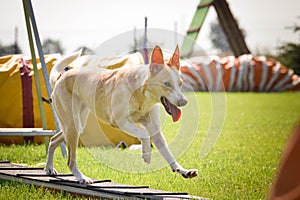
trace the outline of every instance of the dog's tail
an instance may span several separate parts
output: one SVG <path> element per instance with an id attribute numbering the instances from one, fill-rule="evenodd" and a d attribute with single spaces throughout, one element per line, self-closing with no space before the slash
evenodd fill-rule
<path id="1" fill-rule="evenodd" d="M 66 56 L 61 59 L 57 61 L 51 70 L 49 78 L 50 80 L 50 84 L 53 89 L 54 87 L 56 82 L 64 68 L 79 57 L 81 55 L 82 51 L 83 50 L 80 50 L 76 52 Z"/>

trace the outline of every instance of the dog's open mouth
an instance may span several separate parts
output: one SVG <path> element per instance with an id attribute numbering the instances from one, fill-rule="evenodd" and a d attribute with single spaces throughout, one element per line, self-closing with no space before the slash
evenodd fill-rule
<path id="1" fill-rule="evenodd" d="M 171 115 L 173 119 L 174 122 L 178 121 L 180 119 L 181 115 L 181 110 L 169 102 L 165 97 L 161 97 L 161 101 L 167 113 Z"/>

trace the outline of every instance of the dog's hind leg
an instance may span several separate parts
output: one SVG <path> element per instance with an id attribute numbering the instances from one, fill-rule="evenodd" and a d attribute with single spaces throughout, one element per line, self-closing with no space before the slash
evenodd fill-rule
<path id="1" fill-rule="evenodd" d="M 46 166 L 45 170 L 47 174 L 53 175 L 57 174 L 57 171 L 55 169 L 53 164 L 54 152 L 57 147 L 60 143 L 64 141 L 64 136 L 63 132 L 64 128 L 63 120 L 62 116 L 66 115 L 65 114 L 63 110 L 64 109 L 55 109 L 57 110 L 56 113 L 58 118 L 59 124 L 60 122 L 61 131 L 51 137 L 49 146 L 48 151 Z M 54 101 L 53 102 L 54 107 L 62 107 L 59 100 L 53 98 Z M 62 115 L 63 113 L 64 115 Z"/>
<path id="2" fill-rule="evenodd" d="M 56 175 L 57 173 L 58 172 L 54 169 L 53 162 L 54 152 L 56 148 L 56 147 L 64 141 L 64 137 L 62 131 L 60 131 L 55 135 L 51 137 L 49 146 L 48 150 L 48 154 L 46 164 L 46 170 L 45 168 L 46 174 L 52 175 Z"/>
<path id="3" fill-rule="evenodd" d="M 72 126 L 68 126 L 65 134 L 66 135 L 65 137 L 66 143 L 68 150 L 68 166 L 72 173 L 80 183 L 89 184 L 93 183 L 93 181 L 89 178 L 83 175 L 78 168 L 76 160 L 76 150 L 78 143 L 79 139 L 79 135 L 76 131 L 76 129 L 74 125 Z"/>
<path id="4" fill-rule="evenodd" d="M 83 126 L 85 125 L 89 111 L 85 106 L 81 104 L 79 99 L 75 96 L 73 94 L 72 101 L 73 105 L 68 105 L 71 107 L 68 109 L 73 110 L 68 114 L 72 116 L 66 116 L 65 123 L 65 139 L 68 150 L 68 166 L 72 173 L 80 183 L 89 184 L 93 183 L 93 181 L 92 180 L 81 173 L 77 165 L 76 158 L 76 150 L 78 145 L 79 137 L 83 130 Z"/>
<path id="5" fill-rule="evenodd" d="M 79 170 L 76 161 L 76 149 L 78 144 L 80 133 L 82 130 L 82 124 L 80 118 L 80 113 L 81 109 L 72 109 L 75 108 L 81 108 L 80 100 L 74 95 L 73 95 L 67 90 L 63 87 L 64 85 L 60 89 L 60 94 L 54 93 L 53 97 L 53 101 L 56 112 L 59 120 L 66 144 L 68 151 L 68 166 L 72 173 L 80 183 L 92 183 L 92 180 L 82 174 Z M 89 113 L 85 110 L 83 118 Z M 76 127 L 75 123 L 80 123 Z M 52 159 L 51 155 L 49 158 Z M 70 104 L 70 100 L 72 100 L 71 102 Z"/>
<path id="6" fill-rule="evenodd" d="M 77 108 L 73 107 L 73 113 L 74 123 L 76 126 L 76 130 L 79 135 L 81 135 L 85 126 L 87 122 L 88 114 L 89 116 L 90 110 L 83 104 L 81 103 L 75 107 Z"/>

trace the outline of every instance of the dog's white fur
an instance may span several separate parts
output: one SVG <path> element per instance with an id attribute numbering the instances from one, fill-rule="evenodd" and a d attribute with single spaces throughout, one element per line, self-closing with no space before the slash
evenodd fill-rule
<path id="1" fill-rule="evenodd" d="M 152 52 L 151 61 L 150 65 L 128 66 L 110 70 L 97 67 L 84 67 L 77 69 L 73 69 L 61 74 L 62 69 L 80 56 L 80 52 L 74 53 L 57 62 L 50 73 L 50 81 L 53 88 L 52 99 L 53 103 L 61 128 L 61 132 L 53 136 L 49 146 L 46 170 L 47 174 L 58 174 L 53 166 L 53 156 L 55 148 L 62 142 L 65 141 L 68 149 L 68 165 L 73 174 L 80 183 L 93 183 L 91 179 L 83 175 L 79 170 L 76 163 L 76 150 L 79 138 L 87 119 L 89 112 L 94 112 L 98 118 L 111 125 L 117 127 L 131 135 L 139 138 L 142 145 L 142 157 L 146 163 L 150 163 L 151 159 L 151 148 L 150 137 L 158 150 L 168 163 L 173 171 L 179 172 L 184 178 L 191 178 L 197 176 L 197 170 L 187 170 L 180 166 L 170 151 L 161 130 L 159 112 L 159 104 L 162 96 L 175 106 L 183 106 L 188 102 L 179 88 L 182 83 L 179 72 L 179 51 L 177 47 L 169 62 L 165 64 L 161 50 L 157 45 Z"/>

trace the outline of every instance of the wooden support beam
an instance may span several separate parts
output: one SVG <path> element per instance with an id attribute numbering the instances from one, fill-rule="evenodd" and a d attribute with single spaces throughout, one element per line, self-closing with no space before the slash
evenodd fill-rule
<path id="1" fill-rule="evenodd" d="M 218 15 L 218 18 L 225 34 L 228 40 L 230 46 L 235 56 L 239 56 L 243 54 L 249 54 L 251 53 L 248 48 L 244 40 L 244 36 L 239 28 L 237 23 L 232 14 L 226 1 L 227 0 L 201 0 L 198 6 L 192 21 L 185 37 L 183 43 L 181 47 L 181 52 L 182 57 L 190 57 L 193 51 L 193 48 L 202 26 L 206 17 L 209 7 L 213 5 Z"/>
<path id="2" fill-rule="evenodd" d="M 226 36 L 230 46 L 235 56 L 237 57 L 244 54 L 250 54 L 250 52 L 245 42 L 243 34 L 239 28 L 237 21 L 234 18 L 229 8 L 229 6 L 226 0 L 214 0 L 213 4 L 217 13 L 220 23 Z"/>

